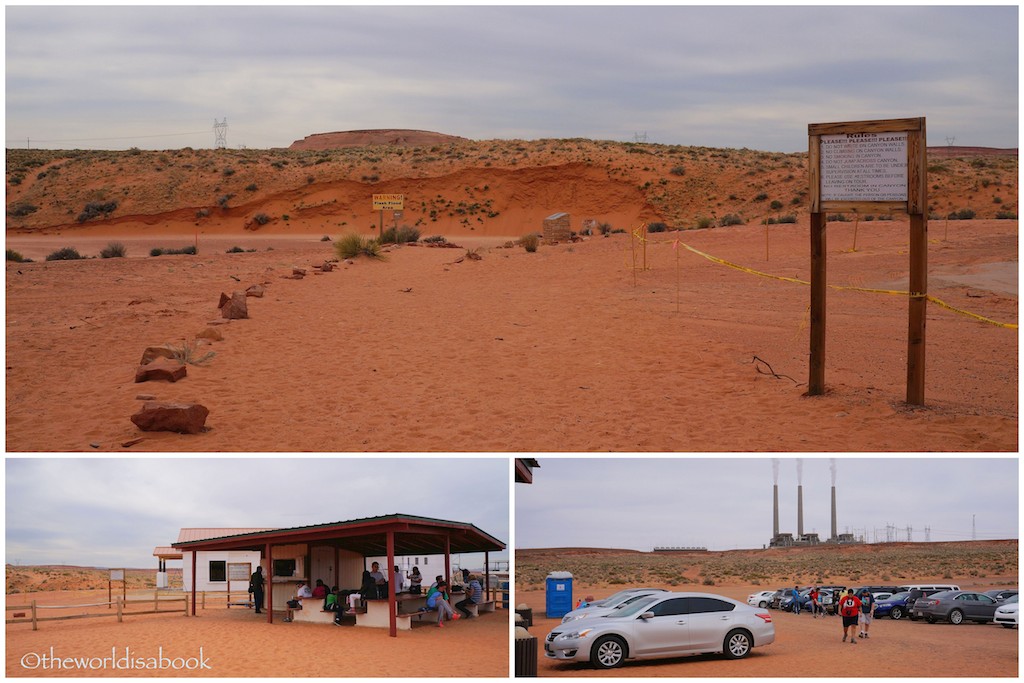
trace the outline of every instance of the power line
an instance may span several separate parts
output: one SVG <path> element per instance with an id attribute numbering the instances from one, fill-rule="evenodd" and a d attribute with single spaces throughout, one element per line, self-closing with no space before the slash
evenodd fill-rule
<path id="1" fill-rule="evenodd" d="M 157 138 L 204 134 L 208 134 L 208 130 L 198 131 L 175 133 L 129 136 L 113 137 L 80 138 L 76 139 L 38 139 L 32 138 L 33 142 L 42 143 L 86 142 L 95 141 L 120 140 L 125 140 L 149 138 Z M 16 140 L 21 143 L 21 138 Z M 6 142 L 13 142 L 10 139 Z"/>

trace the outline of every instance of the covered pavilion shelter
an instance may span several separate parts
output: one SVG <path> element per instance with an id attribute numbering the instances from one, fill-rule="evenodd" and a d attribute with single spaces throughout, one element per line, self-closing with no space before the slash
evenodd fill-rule
<path id="1" fill-rule="evenodd" d="M 445 576 L 451 576 L 451 553 L 485 553 L 485 586 L 489 585 L 489 552 L 505 550 L 505 544 L 470 523 L 450 521 L 402 514 L 382 516 L 291 528 L 275 529 L 198 540 L 177 542 L 171 546 L 181 551 L 190 551 L 192 564 L 191 614 L 196 615 L 196 558 L 198 552 L 209 551 L 249 550 L 259 552 L 262 565 L 268 569 L 274 566 L 275 548 L 304 544 L 310 549 L 315 547 L 332 549 L 337 557 L 343 550 L 363 557 L 386 557 L 386 574 L 390 576 L 390 568 L 394 566 L 396 556 L 443 554 L 445 558 Z M 392 637 L 397 636 L 397 587 L 388 580 L 389 632 Z M 273 569 L 267 577 L 267 623 L 273 623 Z M 334 563 L 336 574 L 338 563 Z"/>

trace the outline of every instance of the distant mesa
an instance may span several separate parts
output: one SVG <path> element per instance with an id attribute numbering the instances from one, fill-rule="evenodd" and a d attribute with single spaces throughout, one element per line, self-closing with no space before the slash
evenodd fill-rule
<path id="1" fill-rule="evenodd" d="M 466 138 L 427 131 L 400 129 L 371 129 L 313 134 L 292 143 L 289 148 L 293 150 L 320 150 L 362 147 L 378 145 L 403 146 L 412 147 L 468 140 Z"/>

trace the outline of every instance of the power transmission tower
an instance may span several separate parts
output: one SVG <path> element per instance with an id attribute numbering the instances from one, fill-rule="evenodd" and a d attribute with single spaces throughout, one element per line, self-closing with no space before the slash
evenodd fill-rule
<path id="1" fill-rule="evenodd" d="M 639 143 L 641 142 L 646 143 L 648 138 L 646 130 L 642 133 L 634 132 L 634 141 Z"/>
<path id="2" fill-rule="evenodd" d="M 975 521 L 976 515 L 972 513 L 972 541 L 976 540 L 976 519 Z"/>
<path id="3" fill-rule="evenodd" d="M 946 138 L 947 146 L 952 147 L 956 139 L 955 136 L 952 137 L 948 136 Z"/>
<path id="4" fill-rule="evenodd" d="M 907 542 L 913 542 L 913 530 L 911 525 L 906 526 L 907 536 Z"/>
<path id="5" fill-rule="evenodd" d="M 925 526 L 925 540 L 926 542 L 930 542 L 930 533 L 931 531 L 930 526 Z"/>
<path id="6" fill-rule="evenodd" d="M 226 137 L 227 127 L 226 116 L 223 121 L 219 122 L 215 119 L 213 128 L 215 133 L 215 148 L 226 148 Z"/>

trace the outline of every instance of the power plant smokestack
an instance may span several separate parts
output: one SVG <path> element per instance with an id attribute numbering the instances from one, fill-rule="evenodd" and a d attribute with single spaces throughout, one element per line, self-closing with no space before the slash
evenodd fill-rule
<path id="1" fill-rule="evenodd" d="M 779 508 L 778 487 L 777 482 L 773 487 L 773 539 L 778 537 L 779 533 Z"/>
<path id="2" fill-rule="evenodd" d="M 804 534 L 803 529 L 803 504 L 802 485 L 798 485 L 798 505 L 797 512 L 798 516 L 797 525 L 797 537 L 798 539 L 802 538 Z"/>
<path id="3" fill-rule="evenodd" d="M 836 489 L 834 485 L 831 488 L 831 535 L 830 539 L 834 541 L 838 539 L 837 532 L 837 522 L 836 499 Z"/>

